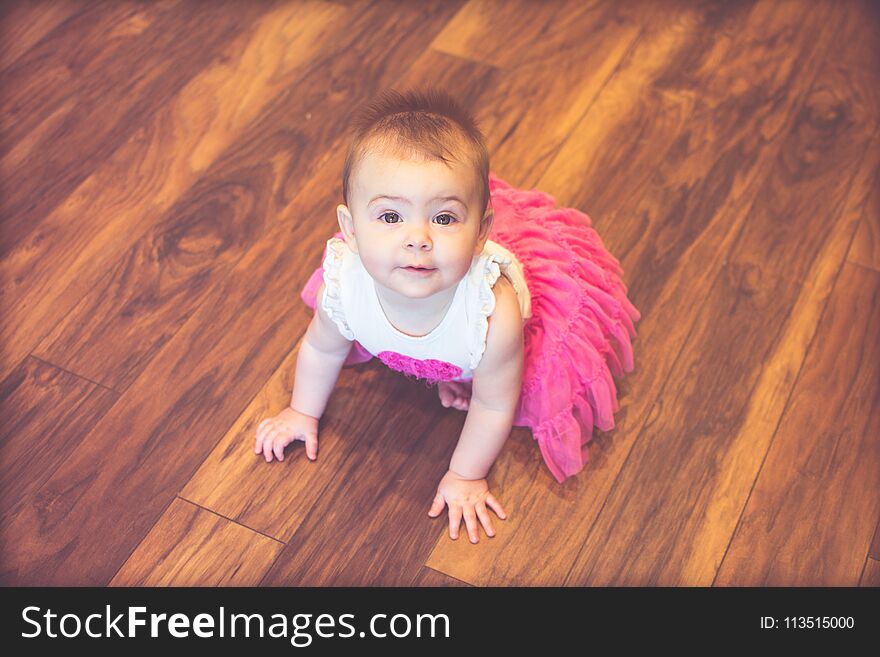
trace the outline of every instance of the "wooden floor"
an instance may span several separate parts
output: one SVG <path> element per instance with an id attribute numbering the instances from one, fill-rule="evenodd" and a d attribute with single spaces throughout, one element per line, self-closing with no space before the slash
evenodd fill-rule
<path id="1" fill-rule="evenodd" d="M 746 585 L 879 586 L 880 572 L 880 12 L 874 2 L 501 1 L 88 2 L 3 3 L 0 48 L 2 203 L 2 556 L 0 583 L 11 585 L 741 586 Z M 509 515 L 492 539 L 450 541 L 446 516 L 426 515 L 463 426 L 465 413 L 441 407 L 435 392 L 373 362 L 344 370 L 321 425 L 319 459 L 311 463 L 299 442 L 284 461 L 268 464 L 252 452 L 255 426 L 289 402 L 298 344 L 312 315 L 298 295 L 335 228 L 347 119 L 386 86 L 403 89 L 424 83 L 441 84 L 475 111 L 488 138 L 493 172 L 516 187 L 538 188 L 589 214 L 609 250 L 621 260 L 631 300 L 640 311 L 635 370 L 617 383 L 620 403 L 614 431 L 594 434 L 589 467 L 560 487 L 550 475 L 528 430 L 516 427 L 488 477 Z"/>

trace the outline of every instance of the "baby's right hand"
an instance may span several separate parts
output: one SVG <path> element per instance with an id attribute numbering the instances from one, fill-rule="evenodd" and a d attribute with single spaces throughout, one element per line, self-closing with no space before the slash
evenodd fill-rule
<path id="1" fill-rule="evenodd" d="M 295 440 L 301 440 L 305 442 L 307 456 L 311 460 L 316 460 L 318 444 L 317 440 L 318 428 L 318 419 L 301 413 L 291 407 L 287 407 L 274 417 L 264 419 L 258 426 L 256 435 L 255 454 L 263 453 L 268 463 L 272 460 L 273 454 L 279 461 L 283 461 L 283 453 L 286 446 Z"/>

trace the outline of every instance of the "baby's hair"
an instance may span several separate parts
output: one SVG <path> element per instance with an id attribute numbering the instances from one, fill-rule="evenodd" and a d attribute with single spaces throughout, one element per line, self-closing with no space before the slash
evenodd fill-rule
<path id="1" fill-rule="evenodd" d="M 434 86 L 420 90 L 410 90 L 402 93 L 392 89 L 386 89 L 373 101 L 356 113 L 352 120 L 352 133 L 343 169 L 343 196 L 346 204 L 350 205 L 350 179 L 356 167 L 370 147 L 377 145 L 390 153 L 407 158 L 424 158 L 442 162 L 448 165 L 450 161 L 465 162 L 473 167 L 480 196 L 480 218 L 486 212 L 490 199 L 489 181 L 489 157 L 484 138 L 472 114 L 462 106 L 447 92 Z"/>

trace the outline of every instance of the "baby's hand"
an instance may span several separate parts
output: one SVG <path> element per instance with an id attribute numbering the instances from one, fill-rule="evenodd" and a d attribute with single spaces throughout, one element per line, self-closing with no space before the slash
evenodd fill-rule
<path id="1" fill-rule="evenodd" d="M 450 469 L 438 485 L 438 492 L 428 513 L 430 517 L 436 517 L 443 509 L 446 503 L 449 507 L 449 530 L 451 539 L 457 539 L 461 520 L 463 515 L 472 544 L 478 542 L 478 516 L 488 536 L 492 537 L 495 533 L 486 507 L 487 503 L 501 519 L 506 519 L 506 514 L 498 501 L 489 493 L 486 479 L 467 480 Z"/>
<path id="2" fill-rule="evenodd" d="M 301 440 L 305 442 L 307 457 L 314 461 L 317 457 L 317 449 L 318 419 L 301 413 L 288 406 L 274 417 L 264 419 L 257 428 L 255 454 L 263 453 L 268 463 L 272 460 L 273 454 L 279 461 L 283 461 L 283 453 L 286 446 L 295 440 Z"/>

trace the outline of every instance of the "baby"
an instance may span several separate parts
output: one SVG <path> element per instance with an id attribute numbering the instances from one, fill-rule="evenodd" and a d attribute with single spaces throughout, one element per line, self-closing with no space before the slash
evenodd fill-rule
<path id="1" fill-rule="evenodd" d="M 357 116 L 342 175 L 344 203 L 336 207 L 340 232 L 328 240 L 322 267 L 314 272 L 300 295 L 316 311 L 299 349 L 291 406 L 258 424 L 255 451 L 282 461 L 284 448 L 294 440 L 303 440 L 308 458 L 317 459 L 318 423 L 342 367 L 376 357 L 393 369 L 437 384 L 441 403 L 468 412 L 462 433 L 427 514 L 435 518 L 448 506 L 449 535 L 455 540 L 463 518 L 471 541 L 477 543 L 480 524 L 490 537 L 495 533 L 488 509 L 504 520 L 504 508 L 490 492 L 486 477 L 513 426 L 529 426 L 547 467 L 560 484 L 586 467 L 593 425 L 610 432 L 619 406 L 613 377 L 633 369 L 633 324 L 641 315 L 627 297 L 619 261 L 607 251 L 587 215 L 573 208 L 557 208 L 553 198 L 539 190 L 514 188 L 491 173 L 484 139 L 472 117 L 443 91 L 399 93 L 389 90 Z"/>
<path id="2" fill-rule="evenodd" d="M 463 283 L 486 246 L 495 213 L 489 204 L 488 158 L 479 132 L 467 116 L 440 96 L 427 96 L 435 112 L 409 113 L 392 121 L 377 115 L 382 101 L 360 119 L 363 136 L 351 144 L 343 178 L 345 203 L 337 206 L 337 217 L 345 245 L 372 279 L 381 309 L 394 330 L 413 339 L 430 335 L 449 317 Z M 507 516 L 500 502 L 490 492 L 486 476 L 510 433 L 521 391 L 524 353 L 522 304 L 510 279 L 505 274 L 497 276 L 490 292 L 495 296 L 486 318 L 485 348 L 470 378 L 453 376 L 437 382 L 441 404 L 468 412 L 466 421 L 445 475 L 441 479 L 427 515 L 435 517 L 448 507 L 449 536 L 456 540 L 463 517 L 471 542 L 478 543 L 478 522 L 490 537 L 495 535 L 489 507 L 503 520 Z M 316 310 L 300 346 L 290 406 L 258 425 L 254 452 L 281 461 L 286 445 L 302 439 L 308 458 L 315 461 L 318 453 L 318 425 L 341 369 L 352 350 L 354 333 L 328 302 L 326 282 L 321 284 L 317 294 Z M 412 135 L 427 122 L 436 141 L 422 143 Z M 384 105 L 401 97 L 386 94 Z"/>

